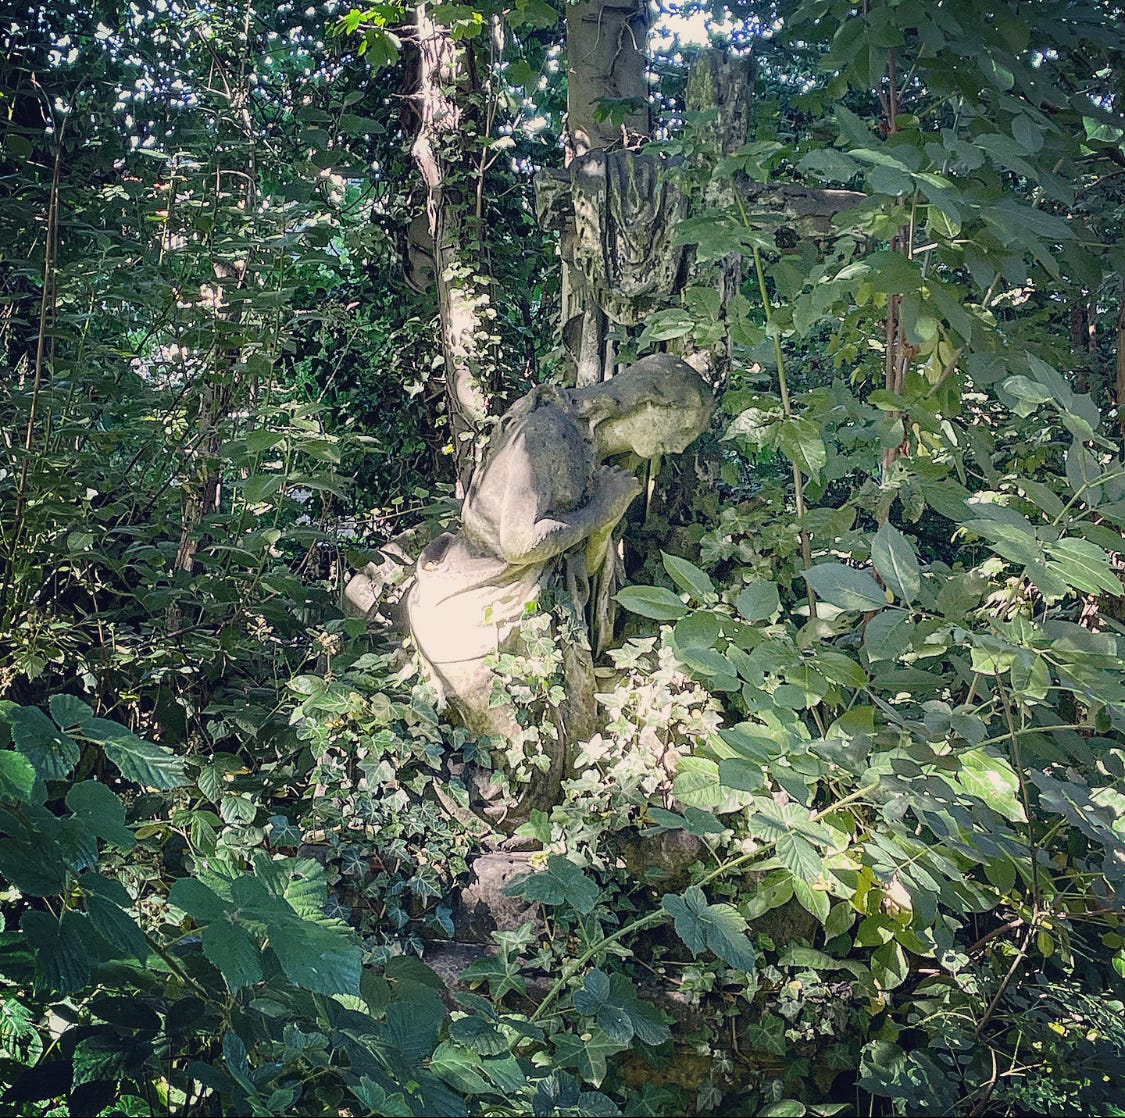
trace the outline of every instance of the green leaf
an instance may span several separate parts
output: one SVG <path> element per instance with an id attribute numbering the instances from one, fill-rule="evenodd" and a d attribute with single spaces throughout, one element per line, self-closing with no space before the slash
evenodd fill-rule
<path id="1" fill-rule="evenodd" d="M 35 953 L 40 982 L 49 989 L 63 993 L 72 993 L 82 989 L 88 983 L 90 974 L 89 959 L 82 932 L 85 926 L 85 918 L 72 911 L 66 912 L 61 921 L 48 913 L 32 909 L 23 915 L 20 928 Z"/>
<path id="2" fill-rule="evenodd" d="M 600 890 L 597 884 L 585 874 L 581 868 L 564 857 L 557 855 L 551 855 L 546 870 L 519 878 L 504 888 L 505 895 L 521 896 L 530 901 L 555 905 L 567 903 L 579 913 L 588 914 L 592 911 L 600 895 Z"/>
<path id="3" fill-rule="evenodd" d="M 468 1016 L 452 1021 L 449 1027 L 449 1036 L 459 1044 L 482 1056 L 495 1056 L 509 1051 L 509 1043 L 495 1026 L 480 1016 Z"/>
<path id="4" fill-rule="evenodd" d="M 86 911 L 92 929 L 114 948 L 120 958 L 132 957 L 143 963 L 147 960 L 150 950 L 148 943 L 134 919 L 119 906 L 104 897 L 91 894 L 86 899 Z"/>
<path id="5" fill-rule="evenodd" d="M 735 607 L 743 618 L 749 622 L 767 620 L 780 611 L 780 604 L 778 588 L 775 582 L 756 582 L 748 585 L 740 592 L 735 602 Z"/>
<path id="6" fill-rule="evenodd" d="M 732 966 L 753 974 L 756 963 L 756 953 L 746 933 L 747 922 L 732 906 L 725 904 L 709 904 L 702 890 L 697 886 L 689 886 L 682 895 L 665 895 L 661 905 L 673 918 L 676 932 L 693 953 L 697 955 L 706 948 Z"/>
<path id="7" fill-rule="evenodd" d="M 186 780 L 182 761 L 169 748 L 142 739 L 120 724 L 100 718 L 91 718 L 84 723 L 80 732 L 82 736 L 102 746 L 109 760 L 115 764 L 126 779 L 145 787 L 164 790 L 182 786 Z"/>
<path id="8" fill-rule="evenodd" d="M 14 750 L 7 749 L 0 752 L 0 798 L 16 799 L 25 802 L 30 802 L 36 778 L 36 772 L 30 760 L 23 754 Z"/>
<path id="9" fill-rule="evenodd" d="M 616 974 L 611 978 L 598 968 L 587 974 L 583 987 L 574 993 L 572 1000 L 575 1009 L 584 1016 L 592 1018 L 611 1040 L 621 1044 L 629 1044 L 635 1036 L 644 1043 L 654 1045 L 663 1043 L 670 1038 L 671 1032 L 657 1009 L 639 999 L 632 984 L 624 975 Z"/>
<path id="10" fill-rule="evenodd" d="M 228 907 L 227 902 L 209 887 L 195 878 L 180 878 L 173 882 L 168 895 L 169 903 L 187 913 L 198 923 L 203 924 L 224 918 Z"/>
<path id="11" fill-rule="evenodd" d="M 77 743 L 67 734 L 59 730 L 41 710 L 31 707 L 16 707 L 8 712 L 7 717 L 11 727 L 12 740 L 16 748 L 29 759 L 40 779 L 62 779 L 68 776 L 78 761 L 80 753 Z"/>
<path id="12" fill-rule="evenodd" d="M 439 995 L 420 987 L 415 998 L 396 1000 L 388 1007 L 386 1021 L 380 1027 L 381 1038 L 395 1050 L 396 1054 L 409 1064 L 417 1064 L 432 1054 L 437 1044 L 444 1015 L 444 1007 Z"/>
<path id="13" fill-rule="evenodd" d="M 671 578 L 679 587 L 701 603 L 715 596 L 715 588 L 709 576 L 695 565 L 684 559 L 666 552 L 662 552 L 663 565 Z"/>
<path id="14" fill-rule="evenodd" d="M 115 1084 L 136 1074 L 152 1054 L 153 1046 L 149 1040 L 122 1034 L 114 1029 L 105 1029 L 94 1035 L 83 1037 L 75 1047 L 73 1057 L 73 1089 L 87 1083 Z M 136 1110 L 124 1109 L 120 1100 L 111 1112 L 118 1114 L 136 1114 Z M 147 1107 L 142 1113 L 150 1113 Z"/>
<path id="15" fill-rule="evenodd" d="M 746 793 L 724 785 L 720 779 L 719 763 L 709 758 L 689 755 L 682 758 L 673 783 L 673 791 L 676 799 L 692 808 L 716 811 L 720 813 L 738 810 L 749 802 L 749 797 Z"/>
<path id="16" fill-rule="evenodd" d="M 14 885 L 22 893 L 32 896 L 50 896 L 63 892 L 67 882 L 67 870 L 72 868 L 71 861 L 63 857 L 56 842 L 20 842 L 13 839 L 2 839 L 0 843 L 0 875 Z"/>
<path id="17" fill-rule="evenodd" d="M 268 925 L 269 942 L 290 981 L 310 992 L 328 994 L 345 993 L 359 995 L 363 951 L 342 931 L 295 918 Z"/>
<path id="18" fill-rule="evenodd" d="M 891 940 L 875 950 L 871 958 L 871 966 L 872 976 L 879 987 L 884 990 L 891 990 L 901 985 L 909 975 L 909 963 L 902 947 L 896 940 Z"/>
<path id="19" fill-rule="evenodd" d="M 60 694 L 52 697 L 49 703 L 51 716 L 60 728 L 66 729 L 80 727 L 94 715 L 92 708 L 87 704 L 73 696 L 66 694 Z"/>
<path id="20" fill-rule="evenodd" d="M 818 478 L 827 461 L 827 452 L 819 426 L 810 420 L 800 417 L 792 417 L 782 421 L 777 428 L 778 445 L 788 458 L 806 474 L 814 479 Z"/>
<path id="21" fill-rule="evenodd" d="M 796 833 L 788 832 L 779 836 L 775 841 L 775 852 L 780 861 L 792 872 L 795 878 L 807 882 L 816 881 L 823 873 L 823 862 L 814 845 L 806 838 Z"/>
<path id="22" fill-rule="evenodd" d="M 912 546 L 903 534 L 886 520 L 872 539 L 871 552 L 873 565 L 886 584 L 896 596 L 907 603 L 913 602 L 919 593 L 921 582 L 919 565 Z"/>
<path id="23" fill-rule="evenodd" d="M 963 752 L 959 756 L 960 768 L 956 775 L 956 782 L 964 791 L 981 799 L 992 809 L 1012 822 L 1026 823 L 1026 817 L 1019 795 L 1019 778 L 1007 760 L 990 754 L 982 747 Z"/>
<path id="24" fill-rule="evenodd" d="M 823 563 L 803 572 L 803 576 L 819 597 L 828 603 L 844 610 L 868 611 L 881 609 L 889 605 L 885 593 L 869 573 L 837 563 Z"/>
<path id="25" fill-rule="evenodd" d="M 759 793 L 767 790 L 768 782 L 768 773 L 761 764 L 740 757 L 723 759 L 719 763 L 719 782 L 723 787 L 751 793 Z"/>
<path id="26" fill-rule="evenodd" d="M 228 919 L 220 918 L 213 921 L 201 932 L 204 955 L 221 973 L 232 994 L 237 994 L 243 987 L 255 984 L 262 979 L 261 953 L 257 943 L 245 928 Z"/>
<path id="27" fill-rule="evenodd" d="M 134 833 L 125 826 L 125 807 L 121 800 L 108 788 L 98 781 L 90 780 L 73 786 L 66 795 L 66 803 L 71 810 L 95 835 L 124 849 L 131 849 L 137 843 Z"/>
<path id="28" fill-rule="evenodd" d="M 1046 547 L 1053 560 L 1047 565 L 1063 578 L 1071 586 L 1085 593 L 1095 594 L 1101 592 L 1117 596 L 1125 595 L 1125 587 L 1111 568 L 1108 555 L 1099 547 L 1089 541 L 1077 538 L 1064 538 Z"/>
<path id="29" fill-rule="evenodd" d="M 662 587 L 646 586 L 631 586 L 624 588 L 615 595 L 615 600 L 629 611 L 656 620 L 679 620 L 688 614 L 688 608 L 672 591 Z"/>
<path id="30" fill-rule="evenodd" d="M 808 1111 L 804 1104 L 797 1100 L 791 1099 L 782 1099 L 767 1105 L 757 1112 L 762 1118 L 804 1118 Z"/>

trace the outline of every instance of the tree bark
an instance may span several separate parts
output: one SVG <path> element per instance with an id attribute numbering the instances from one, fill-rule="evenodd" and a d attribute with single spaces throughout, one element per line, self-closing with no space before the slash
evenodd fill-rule
<path id="1" fill-rule="evenodd" d="M 427 190 L 426 212 L 433 243 L 446 383 L 446 398 L 454 459 L 460 487 L 467 490 L 477 460 L 480 441 L 489 412 L 497 365 L 490 278 L 483 264 L 480 191 L 470 190 L 473 175 L 481 173 L 472 163 L 466 117 L 467 112 L 458 94 L 473 92 L 474 81 L 468 60 L 471 43 L 459 48 L 447 28 L 434 23 L 425 4 L 416 9 L 415 26 L 419 65 L 419 87 L 415 96 L 421 122 L 411 151 Z M 477 203 L 473 209 L 468 200 L 475 196 Z"/>
<path id="2" fill-rule="evenodd" d="M 1125 277 L 1123 277 L 1121 302 L 1116 323 L 1115 384 L 1115 394 L 1117 403 L 1118 423 L 1122 433 L 1123 440 L 1125 440 Z"/>

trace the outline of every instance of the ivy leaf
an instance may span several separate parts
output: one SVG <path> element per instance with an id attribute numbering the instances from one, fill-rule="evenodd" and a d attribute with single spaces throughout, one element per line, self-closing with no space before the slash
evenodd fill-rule
<path id="1" fill-rule="evenodd" d="M 688 607 L 671 590 L 662 587 L 646 586 L 632 586 L 624 588 L 615 595 L 615 600 L 629 611 L 656 620 L 679 620 L 688 614 Z"/>
<path id="2" fill-rule="evenodd" d="M 504 888 L 504 894 L 511 896 L 520 896 L 530 901 L 554 905 L 567 903 L 578 912 L 585 915 L 592 911 L 600 894 L 600 889 L 579 867 L 562 856 L 552 855 L 545 871 L 523 876 Z"/>
<path id="3" fill-rule="evenodd" d="M 881 609 L 887 606 L 888 602 L 883 590 L 869 573 L 837 563 L 823 563 L 803 572 L 803 576 L 818 596 L 826 602 L 843 610 L 868 611 Z"/>
<path id="4" fill-rule="evenodd" d="M 182 761 L 169 748 L 142 739 L 120 724 L 102 718 L 90 718 L 81 727 L 80 735 L 102 746 L 109 760 L 115 764 L 126 779 L 144 787 L 166 790 L 184 785 L 186 779 Z"/>
<path id="5" fill-rule="evenodd" d="M 906 603 L 914 602 L 919 592 L 921 581 L 919 565 L 912 546 L 903 534 L 886 520 L 872 539 L 871 554 L 873 565 L 886 584 L 896 596 Z"/>
<path id="6" fill-rule="evenodd" d="M 668 895 L 663 898 L 662 906 L 673 918 L 676 932 L 696 957 L 705 947 L 731 966 L 753 973 L 756 962 L 756 953 L 746 933 L 747 923 L 735 908 L 727 904 L 709 904 L 702 890 L 697 886 L 691 886 L 681 895 Z"/>
<path id="7" fill-rule="evenodd" d="M 80 753 L 77 743 L 67 734 L 56 727 L 40 709 L 31 707 L 16 707 L 7 713 L 14 745 L 32 764 L 38 777 L 45 780 L 62 779 L 68 776 L 77 763 Z"/>

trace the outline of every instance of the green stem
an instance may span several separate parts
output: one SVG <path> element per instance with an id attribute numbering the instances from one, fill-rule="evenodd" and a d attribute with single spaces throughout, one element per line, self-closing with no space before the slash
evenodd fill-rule
<path id="1" fill-rule="evenodd" d="M 777 367 L 779 392 L 781 400 L 783 416 L 788 421 L 793 417 L 780 331 L 774 321 L 772 303 L 768 290 L 759 248 L 755 244 L 751 249 L 768 332 L 772 337 Z M 796 512 L 799 521 L 803 520 L 806 512 L 803 475 L 798 465 L 793 462 Z M 806 569 L 812 568 L 811 547 L 807 531 L 802 527 L 798 530 L 802 559 Z M 742 195 L 736 192 L 735 196 L 744 227 L 752 228 Z M 817 617 L 816 597 L 811 584 L 806 584 L 811 619 Z"/>

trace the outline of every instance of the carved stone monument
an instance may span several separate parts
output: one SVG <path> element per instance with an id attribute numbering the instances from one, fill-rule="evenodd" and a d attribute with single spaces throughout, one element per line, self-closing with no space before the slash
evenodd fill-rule
<path id="1" fill-rule="evenodd" d="M 635 472 L 641 461 L 683 451 L 707 426 L 714 404 L 709 387 L 687 363 L 665 353 L 643 358 L 608 381 L 570 391 L 543 385 L 522 398 L 501 418 L 485 460 L 477 470 L 463 504 L 460 531 L 439 535 L 420 555 L 404 610 L 415 644 L 456 719 L 475 732 L 510 736 L 519 729 L 513 708 L 494 703 L 495 656 L 520 651 L 520 627 L 550 588 L 580 621 L 585 636 L 567 640 L 563 652 L 566 699 L 554 713 L 558 736 L 549 771 L 536 781 L 529 801 L 534 807 L 552 803 L 565 768 L 567 746 L 595 731 L 592 656 L 608 637 L 620 561 L 613 543 L 613 533 L 642 487 Z"/>

